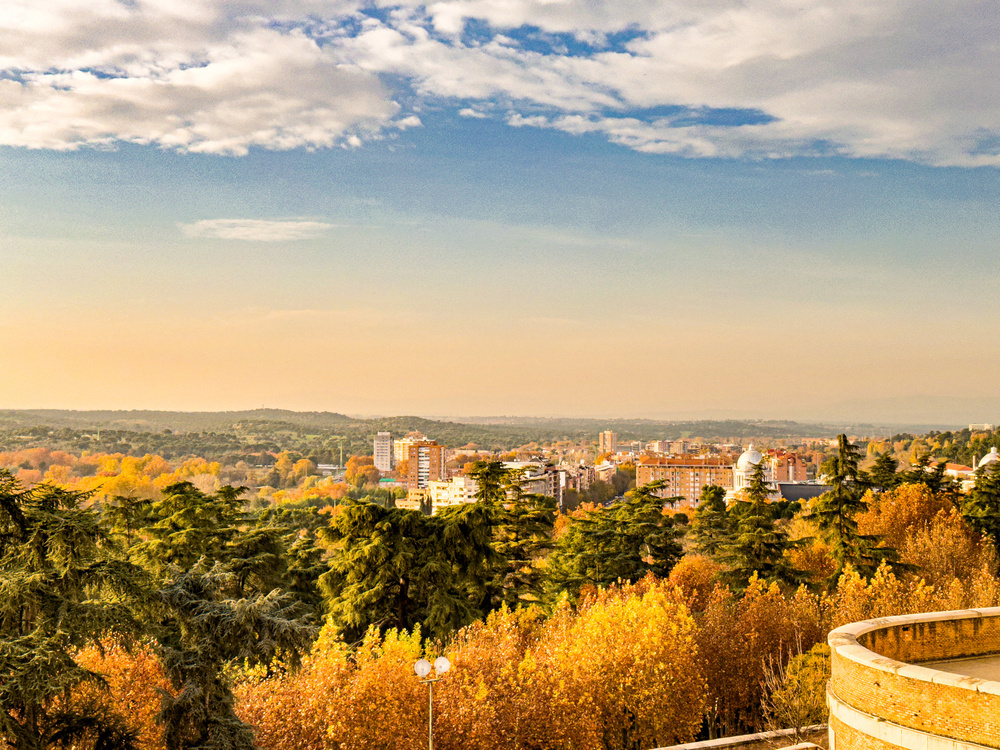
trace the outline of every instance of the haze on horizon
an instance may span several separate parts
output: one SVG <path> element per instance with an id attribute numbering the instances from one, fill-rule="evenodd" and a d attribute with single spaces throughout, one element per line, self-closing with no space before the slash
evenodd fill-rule
<path id="1" fill-rule="evenodd" d="M 10 1 L 0 8 L 0 256 L 0 408 L 231 410 L 262 406 L 350 413 L 635 416 L 685 415 L 956 424 L 1000 421 L 997 258 L 1000 146 L 1000 19 L 987 1 L 801 3 L 529 0 L 417 2 L 156 0 Z"/>

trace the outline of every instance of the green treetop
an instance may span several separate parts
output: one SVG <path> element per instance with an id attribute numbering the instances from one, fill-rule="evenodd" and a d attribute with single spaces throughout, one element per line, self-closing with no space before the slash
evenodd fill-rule
<path id="1" fill-rule="evenodd" d="M 830 588 L 834 586 L 848 564 L 864 576 L 872 575 L 883 560 L 892 561 L 898 556 L 895 550 L 881 546 L 878 537 L 859 534 L 856 518 L 869 507 L 865 499 L 865 490 L 869 483 L 868 477 L 859 468 L 860 450 L 848 441 L 846 435 L 842 434 L 838 438 L 838 453 L 823 463 L 821 469 L 832 488 L 812 502 L 812 510 L 805 518 L 814 523 L 818 531 L 831 546 L 831 554 L 836 563 L 836 569 L 828 581 Z"/>
<path id="2" fill-rule="evenodd" d="M 495 609 L 503 603 L 512 608 L 521 603 L 539 601 L 543 594 L 543 572 L 537 563 L 552 546 L 552 532 L 555 516 L 555 499 L 539 495 L 523 493 L 521 471 L 505 469 L 500 461 L 486 462 L 476 462 L 469 474 L 477 483 L 476 501 L 489 506 L 494 516 L 494 525 L 492 547 L 496 554 L 497 567 L 489 585 L 489 602 L 484 604 L 484 609 Z"/>
<path id="3" fill-rule="evenodd" d="M 763 581 L 796 584 L 801 575 L 787 561 L 784 553 L 794 545 L 788 540 L 787 532 L 776 523 L 775 509 L 769 501 L 770 485 L 765 479 L 764 458 L 756 464 L 747 488 L 729 511 L 736 520 L 734 532 L 727 546 L 722 549 L 720 558 L 729 567 L 723 577 L 736 591 L 743 591 L 754 573 Z"/>
<path id="4" fill-rule="evenodd" d="M 136 614 L 143 607 L 144 581 L 141 570 L 121 558 L 100 525 L 96 512 L 81 505 L 85 495 L 45 484 L 26 489 L 6 470 L 0 470 L 0 735 L 16 750 L 40 750 L 61 742 L 65 747 L 79 742 L 108 747 L 131 747 L 134 740 L 111 715 L 64 701 L 68 690 L 85 681 L 100 681 L 98 676 L 80 667 L 73 658 L 78 650 L 108 637 L 131 639 L 142 630 Z"/>
<path id="5" fill-rule="evenodd" d="M 664 514 L 664 501 L 656 494 L 664 489 L 666 483 L 661 480 L 631 491 L 622 499 L 605 508 L 599 508 L 572 522 L 558 541 L 549 562 L 550 574 L 550 593 L 556 595 L 565 590 L 577 596 L 581 587 L 588 584 L 605 587 L 619 581 L 636 582 L 649 573 L 664 578 L 683 553 L 677 540 L 680 535 L 671 516 Z"/>
<path id="6" fill-rule="evenodd" d="M 974 486 L 961 502 L 961 512 L 966 521 L 978 532 L 990 538 L 994 544 L 1000 546 L 1000 461 L 996 461 L 976 469 Z"/>
<path id="7" fill-rule="evenodd" d="M 725 499 L 726 490 L 718 485 L 706 485 L 702 490 L 689 533 L 695 547 L 700 553 L 716 558 L 729 543 L 732 532 L 731 519 L 727 514 Z"/>
<path id="8" fill-rule="evenodd" d="M 407 629 L 420 625 L 422 633 L 440 638 L 486 614 L 483 609 L 498 561 L 492 543 L 496 515 L 488 504 L 476 502 L 445 508 L 433 517 L 414 511 L 382 507 L 373 503 L 347 501 L 320 535 L 330 546 L 329 568 L 318 580 L 328 609 L 328 616 L 348 641 L 360 639 L 369 627 Z"/>

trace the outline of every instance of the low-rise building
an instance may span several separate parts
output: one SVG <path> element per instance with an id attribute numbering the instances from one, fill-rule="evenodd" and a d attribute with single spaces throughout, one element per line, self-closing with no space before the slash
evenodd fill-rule
<path id="1" fill-rule="evenodd" d="M 436 513 L 440 508 L 452 506 L 474 501 L 478 486 L 477 481 L 465 476 L 456 476 L 444 481 L 432 481 L 428 483 L 428 490 L 432 513 Z"/>
<path id="2" fill-rule="evenodd" d="M 610 483 L 615 475 L 617 474 L 617 464 L 606 461 L 594 467 L 594 470 L 596 481 L 602 481 Z"/>

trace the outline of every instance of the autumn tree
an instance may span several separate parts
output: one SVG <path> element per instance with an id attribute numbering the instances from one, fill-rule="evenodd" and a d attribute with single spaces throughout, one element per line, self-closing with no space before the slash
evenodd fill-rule
<path id="1" fill-rule="evenodd" d="M 762 703 L 767 693 L 765 673 L 769 665 L 785 665 L 789 657 L 801 648 L 808 648 L 823 638 L 828 628 L 827 616 L 819 598 L 800 587 L 793 595 L 785 594 L 777 583 L 767 583 L 753 575 L 741 596 L 737 597 L 727 587 L 719 586 L 713 592 L 699 620 L 700 627 L 697 632 L 698 652 L 707 683 L 705 720 L 709 738 L 715 738 L 764 730 L 766 725 Z"/>
<path id="2" fill-rule="evenodd" d="M 823 723 L 827 720 L 826 691 L 830 676 L 830 647 L 825 643 L 818 643 L 803 653 L 801 643 L 797 647 L 798 652 L 784 665 L 773 660 L 765 667 L 764 680 L 767 691 L 763 699 L 763 714 L 769 730 L 794 729 L 796 741 L 805 741 L 802 729 Z"/>
<path id="3" fill-rule="evenodd" d="M 588 697 L 574 709 L 577 716 L 593 713 L 599 731 L 600 749 L 625 750 L 667 746 L 693 740 L 699 726 L 704 704 L 705 682 L 699 659 L 695 624 L 685 606 L 678 601 L 665 583 L 651 581 L 605 590 L 583 603 L 576 618 L 568 622 L 553 617 L 537 650 L 550 689 L 577 683 L 573 691 Z"/>

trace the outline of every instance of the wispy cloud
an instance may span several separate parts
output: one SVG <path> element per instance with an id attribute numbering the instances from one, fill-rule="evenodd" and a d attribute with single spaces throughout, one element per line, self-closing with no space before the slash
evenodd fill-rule
<path id="1" fill-rule="evenodd" d="M 303 240 L 319 236 L 339 225 L 314 221 L 293 219 L 289 220 L 219 219 L 212 219 L 179 225 L 184 235 L 194 238 L 211 238 L 265 242 Z"/>

